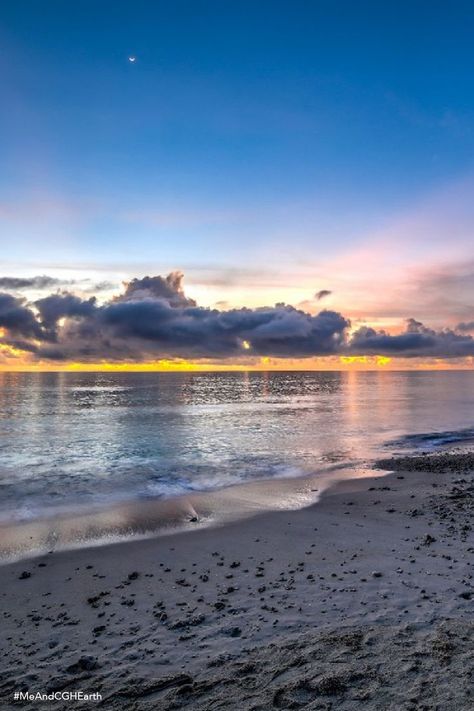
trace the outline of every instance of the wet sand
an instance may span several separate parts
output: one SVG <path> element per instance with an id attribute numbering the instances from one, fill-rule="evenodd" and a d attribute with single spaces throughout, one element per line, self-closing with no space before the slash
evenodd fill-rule
<path id="1" fill-rule="evenodd" d="M 472 514 L 474 510 L 474 455 L 461 453 L 383 462 L 395 472 L 383 478 L 346 481 L 326 491 L 316 505 L 297 511 L 277 511 L 211 528 L 120 544 L 60 552 L 2 566 L 2 626 L 0 696 L 5 710 L 29 704 L 13 701 L 14 690 L 101 692 L 103 701 L 77 704 L 81 708 L 134 709 L 334 709 L 407 709 L 472 709 L 474 705 L 472 648 L 474 640 L 472 609 L 474 599 Z M 74 702 L 30 703 L 30 708 L 69 709 Z"/>
<path id="2" fill-rule="evenodd" d="M 333 466 L 304 476 L 256 480 L 206 492 L 193 492 L 169 498 L 138 499 L 112 503 L 106 506 L 98 504 L 56 510 L 54 514 L 48 516 L 46 511 L 41 516 L 30 519 L 17 520 L 13 517 L 0 522 L 0 563 L 28 558 L 47 553 L 167 535 L 182 532 L 195 532 L 201 528 L 217 527 L 275 510 L 297 510 L 318 502 L 324 492 L 335 484 L 344 480 L 387 475 L 385 470 L 376 471 L 362 467 Z"/>

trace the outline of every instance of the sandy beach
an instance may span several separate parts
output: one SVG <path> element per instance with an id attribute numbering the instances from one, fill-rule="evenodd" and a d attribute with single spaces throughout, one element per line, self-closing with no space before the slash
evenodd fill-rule
<path id="1" fill-rule="evenodd" d="M 0 711 L 474 711 L 474 2 L 279 0 L 252 2 L 1 0 L 0 248 Z"/>
<path id="2" fill-rule="evenodd" d="M 2 566 L 2 638 L 0 692 L 3 708 L 71 708 L 75 701 L 14 701 L 14 692 L 25 690 L 48 693 L 67 691 L 100 692 L 103 701 L 76 702 L 79 708 L 138 709 L 322 709 L 462 710 L 474 707 L 472 606 L 474 598 L 472 518 L 474 455 L 463 452 L 389 460 L 380 465 L 394 471 L 385 477 L 342 482 L 326 491 L 318 503 L 302 510 L 266 513 L 218 527 L 114 545 L 59 552 Z"/>

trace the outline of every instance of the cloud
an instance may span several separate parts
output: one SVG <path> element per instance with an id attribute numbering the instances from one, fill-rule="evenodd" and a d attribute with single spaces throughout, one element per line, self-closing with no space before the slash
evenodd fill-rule
<path id="1" fill-rule="evenodd" d="M 469 332 L 474 331 L 474 321 L 470 321 L 468 322 L 462 322 L 457 325 L 457 330 L 461 331 L 462 332 Z"/>
<path id="2" fill-rule="evenodd" d="M 416 357 L 420 356 L 450 358 L 457 357 L 474 356 L 474 340 L 470 335 L 460 334 L 451 329 L 445 329 L 438 331 L 428 328 L 418 321 L 412 318 L 407 321 L 405 332 L 393 336 L 383 331 L 378 331 L 369 327 L 362 327 L 354 333 L 349 344 L 349 348 L 353 353 L 363 355 L 375 354 L 380 355 L 403 355 L 407 357 Z"/>
<path id="3" fill-rule="evenodd" d="M 318 301 L 319 301 L 327 297 L 332 293 L 330 290 L 324 289 L 315 293 L 314 298 Z"/>
<path id="4" fill-rule="evenodd" d="M 151 277 L 147 276 L 141 279 L 135 278 L 127 284 L 125 292 L 118 300 L 140 300 L 148 298 L 153 299 L 162 299 L 166 301 L 173 307 L 180 306 L 196 306 L 196 302 L 192 299 L 186 297 L 182 285 L 184 275 L 178 271 L 174 271 L 164 278 L 160 276 Z"/>
<path id="5" fill-rule="evenodd" d="M 340 313 L 325 309 L 314 315 L 284 303 L 255 308 L 222 309 L 201 307 L 184 293 L 182 272 L 173 272 L 165 277 L 158 276 L 134 279 L 125 285 L 123 293 L 104 303 L 99 303 L 94 296 L 87 299 L 68 292 L 55 293 L 30 303 L 6 293 L 0 293 L 0 326 L 4 331 L 0 342 L 30 354 L 34 359 L 88 362 L 97 360 L 138 362 L 158 358 L 235 359 L 245 356 L 299 358 L 333 355 L 367 355 L 450 358 L 474 355 L 474 338 L 460 329 L 433 330 L 413 318 L 408 320 L 404 331 L 395 335 L 363 325 L 349 336 L 350 321 Z"/>
<path id="6" fill-rule="evenodd" d="M 63 285 L 71 284 L 74 282 L 59 279 L 44 275 L 29 278 L 9 277 L 0 277 L 0 289 L 11 290 L 16 291 L 26 289 L 34 289 L 41 290 Z"/>
<path id="7" fill-rule="evenodd" d="M 25 306 L 25 299 L 18 298 L 6 293 L 0 293 L 0 328 L 6 329 L 10 335 L 26 338 L 42 338 L 42 333 L 41 326 L 37 321 L 34 314 L 31 309 Z"/>
<path id="8" fill-rule="evenodd" d="M 117 284 L 105 280 L 91 285 L 86 291 L 95 292 L 110 291 L 117 288 Z"/>
<path id="9" fill-rule="evenodd" d="M 0 290 L 16 292 L 25 290 L 38 291 L 63 287 L 73 288 L 80 293 L 96 293 L 118 289 L 119 284 L 108 280 L 104 280 L 99 282 L 91 282 L 90 277 L 78 279 L 62 279 L 53 277 L 46 275 L 39 275 L 31 277 L 12 277 L 8 276 L 0 277 Z"/>
<path id="10" fill-rule="evenodd" d="M 43 340 L 56 340 L 57 336 L 57 327 L 58 321 L 63 318 L 71 318 L 92 317 L 96 308 L 96 300 L 95 295 L 86 301 L 73 294 L 67 292 L 60 294 L 54 294 L 36 301 L 34 303 L 39 313 L 41 325 L 44 330 L 43 336 Z"/>
<path id="11" fill-rule="evenodd" d="M 83 358 L 106 358 L 116 360 L 162 357 L 227 358 L 253 354 L 287 357 L 336 354 L 344 338 L 344 333 L 349 324 L 340 314 L 324 311 L 314 317 L 287 305 L 254 309 L 239 309 L 224 311 L 193 306 L 173 306 L 172 301 L 146 297 L 138 300 L 119 299 L 100 307 L 96 307 L 90 317 L 78 319 L 61 329 L 61 336 L 54 346 L 46 345 L 39 349 L 38 356 L 54 359 Z"/>

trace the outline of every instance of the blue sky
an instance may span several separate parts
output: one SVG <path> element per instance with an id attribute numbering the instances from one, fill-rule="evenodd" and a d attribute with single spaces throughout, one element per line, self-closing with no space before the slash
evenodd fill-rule
<path id="1" fill-rule="evenodd" d="M 357 285 L 350 276 L 363 264 L 370 274 L 383 268 L 389 258 L 395 269 L 384 277 L 385 283 L 399 281 L 400 271 L 427 267 L 429 274 L 414 275 L 420 284 L 450 258 L 449 269 L 458 270 L 470 259 L 472 174 L 474 139 L 474 8 L 469 2 L 341 2 L 334 0 L 251 2 L 60 2 L 3 2 L 0 35 L 1 113 L 0 235 L 6 273 L 55 273 L 81 270 L 117 280 L 176 268 L 185 270 L 192 294 L 208 305 L 221 298 L 232 304 L 303 298 L 319 287 L 334 290 L 337 308 L 355 300 L 370 319 L 384 316 L 363 302 L 364 284 Z M 433 318 L 437 307 L 422 305 Z M 401 306 L 399 318 L 412 315 Z"/>

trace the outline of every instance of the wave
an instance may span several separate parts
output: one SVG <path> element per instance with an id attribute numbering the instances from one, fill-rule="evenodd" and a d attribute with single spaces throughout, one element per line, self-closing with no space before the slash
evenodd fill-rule
<path id="1" fill-rule="evenodd" d="M 431 451 L 455 444 L 460 444 L 467 443 L 474 440 L 474 427 L 456 430 L 438 431 L 423 433 L 408 434 L 396 439 L 390 441 L 385 444 L 386 447 L 399 447 L 405 450 L 410 449 L 416 451 L 422 449 L 426 449 Z"/>
<path id="2" fill-rule="evenodd" d="M 74 510 L 60 512 L 56 511 L 49 516 L 0 523 L 0 564 L 23 558 L 33 557 L 54 551 L 108 544 L 181 532 L 191 532 L 201 528 L 218 527 L 226 523 L 280 510 L 298 510 L 312 505 L 318 502 L 322 494 L 337 483 L 361 478 L 386 476 L 387 471 L 363 468 L 335 467 L 302 476 L 251 481 L 206 492 L 200 491 L 164 499 L 133 500 L 104 507 L 79 507 Z"/>

